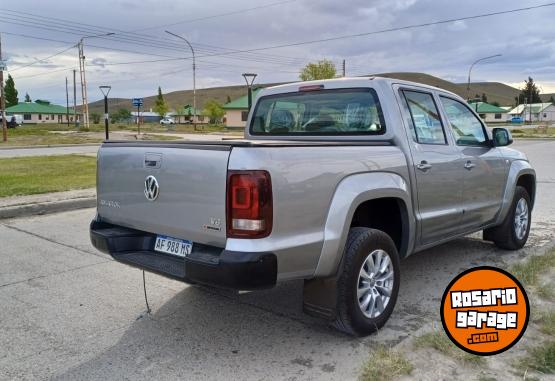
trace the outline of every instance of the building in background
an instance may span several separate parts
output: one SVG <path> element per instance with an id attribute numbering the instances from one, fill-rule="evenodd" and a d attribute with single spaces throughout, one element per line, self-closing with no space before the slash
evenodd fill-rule
<path id="1" fill-rule="evenodd" d="M 509 111 L 509 115 L 513 118 L 520 118 L 524 121 L 529 121 L 530 119 L 534 122 L 539 122 L 543 121 L 550 122 L 555 121 L 555 106 L 551 103 L 536 103 L 532 104 L 521 104 Z"/>
<path id="2" fill-rule="evenodd" d="M 196 117 L 194 117 L 195 113 L 193 108 L 191 105 L 187 105 L 182 108 L 175 111 L 176 112 L 171 112 L 167 115 L 174 119 L 176 124 L 190 124 L 194 123 L 199 124 L 204 124 L 208 123 L 208 119 L 202 114 L 202 110 L 196 109 Z"/>
<path id="3" fill-rule="evenodd" d="M 246 124 L 248 117 L 248 98 L 246 95 L 227 103 L 223 107 L 225 111 L 224 122 L 226 127 L 233 128 L 244 128 Z M 253 103 L 261 89 L 262 88 L 258 88 L 253 90 L 252 95 Z"/>
<path id="4" fill-rule="evenodd" d="M 484 102 L 469 102 L 470 107 L 478 113 L 481 119 L 488 123 L 503 122 L 507 122 L 510 118 L 509 114 L 508 114 L 506 109 Z"/>
<path id="5" fill-rule="evenodd" d="M 66 107 L 52 104 L 46 100 L 37 100 L 34 102 L 22 102 L 10 107 L 6 108 L 7 115 L 22 115 L 24 124 L 60 123 L 67 123 L 68 119 L 68 110 L 69 112 L 69 123 L 74 121 L 73 109 L 66 109 Z M 76 113 L 78 122 L 81 118 L 80 113 Z"/>
<path id="6" fill-rule="evenodd" d="M 150 111 L 140 111 L 139 113 L 136 111 L 132 111 L 131 114 L 132 119 L 134 123 L 137 123 L 137 117 L 139 114 L 140 122 L 143 123 L 159 123 L 162 118 L 158 113 L 154 112 L 153 112 L 151 108 Z"/>

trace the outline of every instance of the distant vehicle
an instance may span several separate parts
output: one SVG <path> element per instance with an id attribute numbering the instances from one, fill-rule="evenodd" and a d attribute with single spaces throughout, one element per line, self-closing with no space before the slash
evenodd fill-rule
<path id="1" fill-rule="evenodd" d="M 21 115 L 8 115 L 6 116 L 7 128 L 15 128 L 21 125 L 23 121 L 23 116 Z M 0 113 L 0 124 L 2 120 L 2 115 Z"/>
<path id="2" fill-rule="evenodd" d="M 170 125 L 175 124 L 174 118 L 166 117 L 160 120 L 160 124 L 165 125 Z"/>
<path id="3" fill-rule="evenodd" d="M 512 123 L 523 123 L 524 121 L 524 119 L 523 118 L 519 116 L 514 116 L 516 117 L 512 117 L 511 122 Z"/>

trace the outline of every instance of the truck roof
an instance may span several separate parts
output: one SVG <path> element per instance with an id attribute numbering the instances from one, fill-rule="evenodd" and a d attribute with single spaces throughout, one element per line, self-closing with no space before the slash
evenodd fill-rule
<path id="1" fill-rule="evenodd" d="M 445 89 L 417 82 L 403 80 L 376 76 L 367 76 L 363 77 L 345 77 L 332 79 L 308 81 L 297 82 L 274 86 L 263 89 L 258 95 L 266 95 L 283 93 L 288 92 L 297 92 L 301 86 L 319 85 L 323 85 L 327 88 L 337 88 L 360 87 L 373 87 L 369 82 L 376 84 L 377 83 L 389 85 L 396 84 L 402 84 L 412 86 L 416 86 L 433 90 L 440 90 L 459 98 L 459 96 Z"/>

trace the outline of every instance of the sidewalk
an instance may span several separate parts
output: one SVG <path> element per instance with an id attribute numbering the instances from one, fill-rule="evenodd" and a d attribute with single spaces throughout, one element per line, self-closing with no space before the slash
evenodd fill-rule
<path id="1" fill-rule="evenodd" d="M 37 215 L 91 207 L 96 206 L 96 190 L 93 188 L 90 189 L 76 190 L 35 195 L 12 197 L 0 198 L 0 219 Z"/>

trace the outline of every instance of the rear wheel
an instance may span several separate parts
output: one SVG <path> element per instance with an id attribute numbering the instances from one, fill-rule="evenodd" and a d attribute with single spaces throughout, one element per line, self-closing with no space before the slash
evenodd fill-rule
<path id="1" fill-rule="evenodd" d="M 367 228 L 357 227 L 350 230 L 345 250 L 343 267 L 340 274 L 337 285 L 337 314 L 334 326 L 339 330 L 352 335 L 367 335 L 381 328 L 388 319 L 392 312 L 397 298 L 400 280 L 400 272 L 399 257 L 394 243 L 388 235 L 381 231 Z"/>
<path id="2" fill-rule="evenodd" d="M 531 222 L 531 203 L 529 194 L 524 187 L 517 186 L 513 198 L 510 209 L 502 224 L 498 226 L 484 230 L 484 239 L 491 241 L 500 248 L 510 250 L 517 250 L 523 247 L 528 239 Z"/>

